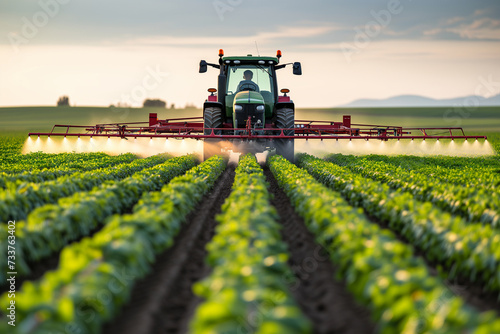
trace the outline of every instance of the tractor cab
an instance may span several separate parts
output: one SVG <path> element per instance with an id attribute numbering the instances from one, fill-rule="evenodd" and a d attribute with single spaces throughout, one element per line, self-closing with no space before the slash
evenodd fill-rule
<path id="1" fill-rule="evenodd" d="M 264 143 L 263 147 L 268 148 L 272 146 L 282 153 L 278 148 L 282 140 L 277 139 L 274 144 L 263 138 L 259 139 L 258 135 L 281 133 L 285 136 L 294 136 L 294 104 L 287 95 L 279 97 L 276 71 L 293 63 L 280 65 L 281 51 L 278 51 L 276 57 L 250 55 L 225 57 L 223 50 L 219 50 L 219 64 L 210 64 L 203 60 L 200 63 L 200 73 L 206 73 L 208 65 L 220 70 L 218 81 L 217 98 L 213 94 L 204 104 L 203 111 L 205 134 L 210 135 L 238 135 L 250 129 L 264 129 L 268 131 L 254 131 L 257 136 L 256 141 Z M 296 62 L 293 66 L 293 73 L 298 75 L 302 74 L 300 63 Z M 290 152 L 286 152 L 288 157 L 293 156 L 293 144 Z M 286 129 L 284 130 L 272 131 L 271 129 Z M 213 142 L 209 147 L 214 147 Z"/>
<path id="2" fill-rule="evenodd" d="M 250 117 L 252 126 L 257 126 L 264 127 L 267 120 L 271 119 L 273 114 L 275 102 L 277 99 L 277 86 L 274 65 L 278 60 L 269 58 L 267 62 L 261 59 L 257 60 L 250 56 L 246 56 L 238 59 L 226 58 L 222 60 L 226 63 L 226 95 L 224 100 L 226 121 L 231 122 L 234 128 L 244 128 L 249 117 Z"/>

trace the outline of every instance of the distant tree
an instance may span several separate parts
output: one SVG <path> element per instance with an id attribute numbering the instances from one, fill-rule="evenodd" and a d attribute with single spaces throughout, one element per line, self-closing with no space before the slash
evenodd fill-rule
<path id="1" fill-rule="evenodd" d="M 162 100 L 158 99 L 146 99 L 143 104 L 143 107 L 155 107 L 166 108 L 166 102 Z"/>
<path id="2" fill-rule="evenodd" d="M 62 96 L 58 99 L 57 104 L 57 106 L 69 106 L 69 97 L 67 96 Z"/>
<path id="3" fill-rule="evenodd" d="M 175 109 L 175 105 L 173 102 L 170 107 L 170 109 Z"/>
<path id="4" fill-rule="evenodd" d="M 197 109 L 196 105 L 192 103 L 188 103 L 185 105 L 185 109 Z"/>
<path id="5" fill-rule="evenodd" d="M 116 106 L 118 108 L 131 108 L 131 105 L 125 102 L 118 102 Z"/>

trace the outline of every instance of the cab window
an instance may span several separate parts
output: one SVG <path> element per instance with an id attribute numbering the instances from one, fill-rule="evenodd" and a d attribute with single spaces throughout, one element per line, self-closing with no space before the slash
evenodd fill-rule
<path id="1" fill-rule="evenodd" d="M 258 85 L 261 92 L 263 91 L 272 93 L 273 89 L 270 73 L 271 73 L 269 67 L 265 66 L 243 65 L 239 66 L 230 66 L 228 70 L 227 93 L 229 95 L 235 94 L 238 92 L 237 89 L 241 81 L 244 81 L 244 72 L 248 70 L 252 71 L 253 75 L 252 81 Z"/>

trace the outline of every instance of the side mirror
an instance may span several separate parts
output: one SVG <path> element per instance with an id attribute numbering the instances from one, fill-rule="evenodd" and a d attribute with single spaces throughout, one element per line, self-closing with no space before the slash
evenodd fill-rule
<path id="1" fill-rule="evenodd" d="M 205 60 L 201 60 L 200 63 L 199 73 L 206 73 L 207 71 L 207 62 Z"/>
<path id="2" fill-rule="evenodd" d="M 295 62 L 293 65 L 293 74 L 296 75 L 302 75 L 302 71 L 301 64 L 300 62 Z"/>

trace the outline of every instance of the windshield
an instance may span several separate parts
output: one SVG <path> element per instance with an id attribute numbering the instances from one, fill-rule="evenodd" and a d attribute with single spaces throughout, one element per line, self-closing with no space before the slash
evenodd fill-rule
<path id="1" fill-rule="evenodd" d="M 235 94 L 239 92 L 238 88 L 242 85 L 246 83 L 254 83 L 258 86 L 258 91 L 272 93 L 274 89 L 273 90 L 272 78 L 270 74 L 271 72 L 269 66 L 253 65 L 242 65 L 240 66 L 230 66 L 228 70 L 227 93 L 229 95 Z M 253 85 L 250 86 L 254 87 Z"/>

